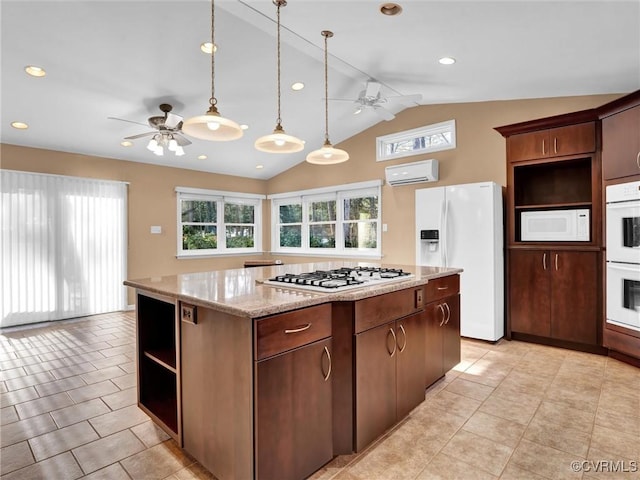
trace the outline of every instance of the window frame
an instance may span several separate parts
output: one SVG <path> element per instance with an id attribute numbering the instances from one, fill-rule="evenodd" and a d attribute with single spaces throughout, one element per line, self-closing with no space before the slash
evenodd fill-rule
<path id="1" fill-rule="evenodd" d="M 267 196 L 258 194 L 199 189 L 184 187 L 176 187 L 176 209 L 177 229 L 176 233 L 177 247 L 176 258 L 182 258 L 209 257 L 229 255 L 241 255 L 262 253 L 262 200 Z M 182 231 L 185 224 L 191 225 L 195 222 L 182 222 L 182 201 L 201 201 L 216 202 L 216 216 L 217 248 L 210 249 L 184 250 L 183 245 Z M 254 230 L 254 246 L 246 248 L 228 248 L 226 243 L 226 225 L 232 226 L 243 225 L 251 225 Z M 244 205 L 252 205 L 254 209 L 254 222 L 250 224 L 240 224 L 233 222 L 226 223 L 224 219 L 224 209 L 225 203 Z M 212 225 L 212 223 L 202 223 L 202 225 Z"/>
<path id="2" fill-rule="evenodd" d="M 271 253 L 305 256 L 360 257 L 380 259 L 382 254 L 382 180 L 370 181 L 294 192 L 276 194 L 267 196 L 271 201 L 271 215 L 272 219 L 271 238 Z M 368 223 L 376 223 L 376 248 L 348 248 L 344 246 L 344 223 L 357 223 L 362 220 L 345 220 L 344 215 L 344 200 L 351 198 L 376 196 L 378 200 L 378 215 L 376 219 L 364 220 Z M 328 248 L 310 247 L 310 236 L 309 229 L 310 225 L 331 223 L 335 225 L 335 248 Z M 328 200 L 336 202 L 336 220 L 325 222 L 311 222 L 309 216 L 311 203 Z M 280 227 L 284 225 L 301 225 L 301 247 L 280 247 Z M 281 205 L 292 205 L 300 203 L 302 212 L 302 223 L 280 223 L 279 210 Z"/>
<path id="3" fill-rule="evenodd" d="M 428 153 L 448 150 L 456 148 L 456 123 L 454 119 L 437 123 L 409 130 L 399 132 L 383 136 L 376 137 L 376 162 L 385 161 Z M 393 143 L 401 142 L 440 134 L 446 132 L 451 132 L 451 141 L 448 145 L 432 147 L 428 147 L 390 154 L 386 154 L 386 146 Z"/>

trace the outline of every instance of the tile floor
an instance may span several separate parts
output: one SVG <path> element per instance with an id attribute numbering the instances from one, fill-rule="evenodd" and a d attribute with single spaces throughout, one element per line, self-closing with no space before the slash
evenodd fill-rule
<path id="1" fill-rule="evenodd" d="M 462 344 L 462 362 L 426 392 L 426 401 L 413 411 L 403 422 L 360 454 L 337 457 L 313 476 L 313 480 L 490 479 L 552 479 L 573 478 L 640 479 L 640 370 L 610 358 L 526 343 L 502 341 L 495 345 L 465 339 Z M 25 479 L 69 480 L 74 479 L 161 479 L 180 480 L 213 478 L 197 463 L 184 453 L 136 407 L 135 344 L 135 318 L 131 312 L 89 317 L 43 327 L 3 331 L 0 337 L 0 421 L 0 472 L 2 480 Z M 578 462 L 579 471 L 572 471 L 572 462 Z"/>

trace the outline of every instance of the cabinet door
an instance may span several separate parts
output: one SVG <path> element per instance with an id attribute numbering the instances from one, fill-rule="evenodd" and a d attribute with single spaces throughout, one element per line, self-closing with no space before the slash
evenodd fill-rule
<path id="1" fill-rule="evenodd" d="M 602 119 L 602 160 L 603 176 L 606 180 L 640 174 L 640 105 L 632 108 Z"/>
<path id="2" fill-rule="evenodd" d="M 394 327 L 396 322 L 391 322 L 355 335 L 355 371 L 356 376 L 355 397 L 355 449 L 359 452 L 388 429 L 396 423 L 396 356 L 398 352 Z"/>
<path id="3" fill-rule="evenodd" d="M 426 367 L 424 358 L 426 335 L 426 314 L 422 312 L 396 321 L 397 357 L 396 363 L 397 373 L 396 387 L 397 411 L 397 421 L 403 418 L 425 399 L 425 386 L 424 382 Z"/>
<path id="4" fill-rule="evenodd" d="M 548 337 L 551 333 L 550 318 L 550 290 L 549 269 L 551 265 L 549 251 L 531 250 L 509 250 L 509 309 L 510 327 L 512 331 L 522 333 Z"/>
<path id="5" fill-rule="evenodd" d="M 555 128 L 549 130 L 549 145 L 548 150 L 551 157 L 595 152 L 595 122 L 589 122 L 578 124 Z"/>
<path id="6" fill-rule="evenodd" d="M 508 160 L 511 162 L 528 160 L 547 157 L 549 156 L 549 133 L 547 129 L 539 131 L 514 135 L 507 138 L 507 146 Z"/>
<path id="7" fill-rule="evenodd" d="M 333 457 L 332 432 L 332 391 L 330 373 L 331 339 L 326 339 L 257 363 L 256 400 L 256 479 L 296 480 L 308 477 Z"/>
<path id="8" fill-rule="evenodd" d="M 442 302 L 438 301 L 427 304 L 425 310 L 425 386 L 429 386 L 439 379 L 444 374 L 443 365 L 443 331 L 442 326 L 446 320 L 446 310 Z"/>
<path id="9" fill-rule="evenodd" d="M 460 362 L 461 358 L 460 323 L 460 295 L 454 295 L 446 298 L 444 302 L 447 315 L 443 328 L 443 370 L 445 374 Z"/>
<path id="10" fill-rule="evenodd" d="M 595 345 L 597 341 L 598 303 L 597 301 L 599 289 L 598 274 L 598 252 L 583 252 L 551 251 L 552 260 L 550 266 L 552 270 L 551 281 L 551 334 L 553 338 Z"/>

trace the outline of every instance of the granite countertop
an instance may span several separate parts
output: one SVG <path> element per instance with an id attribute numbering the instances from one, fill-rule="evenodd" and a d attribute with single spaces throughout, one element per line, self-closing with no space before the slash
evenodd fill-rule
<path id="1" fill-rule="evenodd" d="M 462 269 L 456 268 L 398 265 L 362 262 L 335 261 L 281 265 L 242 269 L 236 269 L 191 273 L 131 280 L 126 280 L 123 284 L 143 291 L 159 294 L 182 301 L 204 306 L 236 316 L 255 318 L 334 301 L 351 301 L 422 285 L 433 279 L 460 273 Z M 284 273 L 300 273 L 318 270 L 325 270 L 357 266 L 400 268 L 413 274 L 412 278 L 405 280 L 339 292 L 312 292 L 299 289 L 264 285 L 262 281 Z"/>

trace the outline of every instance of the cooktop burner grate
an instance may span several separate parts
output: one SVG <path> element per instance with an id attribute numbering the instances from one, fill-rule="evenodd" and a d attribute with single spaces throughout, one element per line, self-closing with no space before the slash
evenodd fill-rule
<path id="1" fill-rule="evenodd" d="M 337 290 L 372 285 L 375 283 L 384 283 L 388 281 L 410 277 L 413 275 L 400 269 L 373 267 L 342 267 L 342 268 L 330 270 L 318 270 L 311 272 L 296 274 L 288 273 L 271 278 L 264 282 L 271 285 L 286 284 L 297 287 L 319 291 L 330 290 Z"/>

